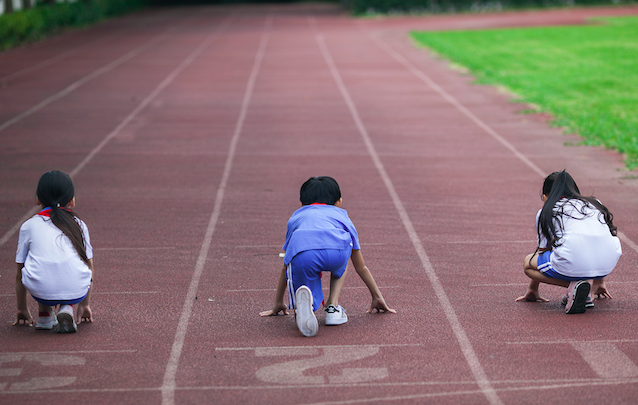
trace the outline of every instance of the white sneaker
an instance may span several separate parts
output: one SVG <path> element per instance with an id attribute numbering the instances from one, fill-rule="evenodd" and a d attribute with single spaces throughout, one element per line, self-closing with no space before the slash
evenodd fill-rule
<path id="1" fill-rule="evenodd" d="M 336 307 L 333 305 L 329 305 L 325 310 L 325 321 L 326 325 L 339 325 L 343 324 L 347 322 L 348 318 L 343 307 L 340 306 Z"/>
<path id="2" fill-rule="evenodd" d="M 56 316 L 54 312 L 48 313 L 41 312 L 36 320 L 36 324 L 35 328 L 39 330 L 49 330 L 53 329 L 57 324 L 58 326 L 58 321 Z"/>
<path id="3" fill-rule="evenodd" d="M 589 295 L 591 287 L 589 283 L 585 280 L 579 281 L 571 281 L 567 291 L 568 299 L 566 306 L 566 314 L 575 314 L 584 313 L 586 310 L 587 299 Z"/>
<path id="4" fill-rule="evenodd" d="M 314 336 L 318 330 L 318 322 L 313 310 L 313 298 L 310 289 L 306 286 L 301 286 L 295 293 L 296 300 L 295 317 L 297 326 L 303 335 L 309 337 Z"/>
<path id="5" fill-rule="evenodd" d="M 57 315 L 58 328 L 57 333 L 73 333 L 77 332 L 77 325 L 74 318 L 73 309 L 72 305 L 61 305 Z"/>

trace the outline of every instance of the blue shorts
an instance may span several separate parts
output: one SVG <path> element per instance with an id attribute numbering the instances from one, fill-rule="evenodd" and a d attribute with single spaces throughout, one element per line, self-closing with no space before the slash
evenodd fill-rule
<path id="1" fill-rule="evenodd" d="M 83 297 L 71 300 L 46 300 L 36 297 L 32 295 L 33 298 L 39 303 L 45 306 L 49 306 L 52 307 L 58 305 L 73 305 L 77 304 L 81 302 L 85 299 L 86 295 Z"/>
<path id="2" fill-rule="evenodd" d="M 322 249 L 320 250 L 310 250 L 301 252 L 295 256 L 287 266 L 287 279 L 289 295 L 289 309 L 295 308 L 295 293 L 300 286 L 305 285 L 311 290 L 313 298 L 313 311 L 318 310 L 323 300 L 323 294 L 321 280 L 321 271 L 329 271 L 334 278 L 341 278 L 345 271 L 352 252 L 351 249 L 342 250 L 332 249 Z"/>
<path id="3" fill-rule="evenodd" d="M 563 275 L 554 270 L 551 264 L 551 259 L 552 251 L 546 251 L 538 255 L 537 262 L 537 267 L 540 272 L 546 276 L 552 278 L 572 282 L 570 281 L 575 281 L 591 279 L 598 279 L 603 278 L 606 276 L 592 277 L 572 277 Z"/>

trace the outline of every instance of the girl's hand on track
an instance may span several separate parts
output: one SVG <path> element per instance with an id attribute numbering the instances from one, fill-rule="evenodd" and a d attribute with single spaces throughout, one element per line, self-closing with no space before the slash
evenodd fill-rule
<path id="1" fill-rule="evenodd" d="M 375 310 L 379 313 L 383 312 L 387 312 L 396 314 L 396 310 L 389 308 L 384 299 L 382 298 L 378 298 L 380 299 L 373 298 L 370 308 L 365 312 L 367 313 L 371 313 Z"/>
<path id="2" fill-rule="evenodd" d="M 26 311 L 20 310 L 18 310 L 15 322 L 11 325 L 32 325 L 34 322 L 29 310 L 27 309 Z"/>
<path id="3" fill-rule="evenodd" d="M 79 306 L 77 312 L 77 319 L 76 321 L 79 325 L 79 323 L 86 322 L 93 323 L 92 312 L 89 306 Z"/>
<path id="4" fill-rule="evenodd" d="M 604 285 L 600 285 L 593 293 L 593 295 L 596 295 L 595 299 L 603 299 L 607 298 L 611 299 L 613 298 Z"/>
<path id="5" fill-rule="evenodd" d="M 279 304 L 274 306 L 272 310 L 264 311 L 260 312 L 260 316 L 264 317 L 267 316 L 275 316 L 279 315 L 280 312 L 283 312 L 283 316 L 288 314 L 287 310 L 287 306 L 284 304 Z"/>
<path id="6" fill-rule="evenodd" d="M 517 302 L 521 301 L 532 302 L 548 302 L 549 300 L 543 297 L 541 297 L 538 291 L 533 291 L 529 290 L 525 295 L 519 297 L 514 301 Z"/>

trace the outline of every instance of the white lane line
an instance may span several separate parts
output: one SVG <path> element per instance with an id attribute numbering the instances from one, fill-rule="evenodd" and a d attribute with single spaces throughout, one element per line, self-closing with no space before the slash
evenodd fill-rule
<path id="1" fill-rule="evenodd" d="M 124 291 L 102 292 L 98 291 L 94 292 L 92 290 L 91 295 L 126 295 L 149 294 L 156 294 L 160 292 L 158 291 Z M 9 294 L 0 294 L 0 297 L 15 297 L 15 293 L 11 293 Z"/>
<path id="2" fill-rule="evenodd" d="M 202 52 L 229 24 L 230 17 L 225 20 L 205 42 L 206 46 L 203 44 L 194 51 L 153 90 L 134 110 L 85 157 L 69 174 L 72 177 L 78 174 L 94 157 L 97 154 L 124 128 L 164 89 Z M 39 207 L 35 206 L 30 210 L 0 238 L 0 247 L 4 245 L 19 229 L 24 222 L 36 213 Z M 159 36 L 145 45 L 140 47 L 110 64 L 111 68 L 115 67 L 114 63 L 120 64 L 138 54 L 169 36 L 167 33 Z M 87 82 L 87 77 L 92 76 L 97 77 L 97 71 L 90 75 L 68 87 L 67 89 L 48 99 L 39 104 L 48 103 L 62 97 L 61 93 L 67 94 L 71 92 L 70 88 L 74 86 L 74 89 Z M 23 118 L 22 115 L 35 112 L 32 109 L 18 116 Z M 105 67 L 99 70 L 104 70 L 99 74 L 106 73 Z M 0 131 L 4 128 L 0 125 Z"/>
<path id="3" fill-rule="evenodd" d="M 546 177 L 546 173 L 524 155 L 518 151 L 515 147 L 502 136 L 488 125 L 480 119 L 440 86 L 421 70 L 416 67 L 404 57 L 376 36 L 368 34 L 368 37 L 387 53 L 396 61 L 402 65 L 434 91 L 451 104 L 464 115 L 514 154 L 520 160 L 542 177 Z"/>
<path id="4" fill-rule="evenodd" d="M 618 231 L 618 236 L 622 242 L 623 242 L 627 245 L 633 250 L 637 253 L 638 253 L 638 245 L 637 245 L 622 232 Z"/>
<path id="5" fill-rule="evenodd" d="M 341 405 L 363 403 L 370 403 L 379 402 L 383 403 L 398 402 L 404 402 L 410 400 L 430 398 L 446 397 L 462 395 L 471 395 L 481 393 L 477 390 L 467 390 L 463 391 L 459 391 L 443 392 L 420 394 L 386 397 L 337 401 L 311 403 L 306 405 Z M 610 386 L 617 385 L 634 384 L 638 383 L 638 379 L 625 379 L 621 380 L 601 380 L 581 382 L 566 383 L 558 384 L 537 385 L 522 387 L 501 388 L 496 391 L 504 393 L 526 391 L 549 390 L 562 390 L 570 388 L 574 388 L 596 386 Z"/>
<path id="6" fill-rule="evenodd" d="M 559 344 L 572 344 L 574 340 L 563 340 L 549 341 L 539 340 L 537 341 L 519 341 L 521 342 L 514 341 L 504 342 L 505 344 L 516 345 L 536 345 Z M 615 340 L 599 340 L 589 341 L 589 343 L 634 343 L 638 342 L 638 339 L 617 339 Z"/>
<path id="7" fill-rule="evenodd" d="M 520 160 L 540 176 L 544 179 L 548 174 L 539 167 L 502 136 L 474 114 L 462 104 L 430 78 L 427 74 L 413 64 L 406 58 L 376 36 L 368 32 L 368 37 L 395 60 L 442 97 L 473 122 L 514 154 Z M 638 253 L 638 246 L 623 233 L 619 231 L 617 236 L 632 249 Z"/>
<path id="8" fill-rule="evenodd" d="M 148 250 L 173 250 L 177 248 L 174 246 L 168 246 L 166 247 L 124 247 L 102 248 L 93 248 L 94 251 L 125 251 L 129 250 L 133 251 Z"/>
<path id="9" fill-rule="evenodd" d="M 54 64 L 80 52 L 86 48 L 93 48 L 109 40 L 117 37 L 123 35 L 121 31 L 116 33 L 104 36 L 88 43 L 76 47 L 51 58 L 47 59 L 36 64 L 22 69 L 6 76 L 0 78 L 0 83 L 4 84 L 12 80 Z"/>
<path id="10" fill-rule="evenodd" d="M 491 244 L 489 245 L 496 244 L 500 244 L 498 245 L 507 244 L 514 244 L 523 243 L 530 244 L 528 243 L 537 244 L 536 240 L 505 240 L 501 241 L 447 241 L 444 243 L 451 244 Z"/>
<path id="11" fill-rule="evenodd" d="M 364 345 L 319 345 L 297 346 L 278 346 L 274 348 L 272 347 L 218 347 L 214 350 L 221 351 L 251 351 L 262 350 L 277 349 L 292 350 L 310 348 L 316 349 L 333 348 L 350 348 L 373 347 L 424 347 L 424 344 L 368 344 Z"/>
<path id="12" fill-rule="evenodd" d="M 232 167 L 239 138 L 242 131 L 248 108 L 251 100 L 256 79 L 260 70 L 268 41 L 273 18 L 269 15 L 264 25 L 259 46 L 247 85 L 237 123 L 230 144 L 228 155 L 218 190 L 214 202 L 214 206 L 200 252 L 182 310 L 171 351 L 167 364 L 161 389 L 163 405 L 173 405 L 176 386 L 176 376 L 192 309 L 199 283 L 211 244 L 213 235 L 219 216 L 226 188 Z"/>
<path id="13" fill-rule="evenodd" d="M 528 286 L 530 283 L 486 283 L 484 284 L 471 284 L 470 287 L 500 287 L 519 286 L 517 287 L 524 286 Z M 638 281 L 605 281 L 605 284 L 620 284 L 624 285 L 629 284 L 637 284 Z M 561 287 L 556 287 L 559 288 Z"/>
<path id="14" fill-rule="evenodd" d="M 422 265 L 456 338 L 470 368 L 482 392 L 492 405 L 499 405 L 503 404 L 489 381 L 485 372 L 475 352 L 435 271 L 406 210 L 392 182 L 383 165 L 364 125 L 334 62 L 326 46 L 322 35 L 317 33 L 316 40 L 318 45 L 355 123 L 378 172 L 383 181 L 415 249 L 420 259 Z M 318 29 L 313 18 L 310 23 L 316 31 Z"/>
<path id="15" fill-rule="evenodd" d="M 607 379 L 620 378 L 629 378 L 638 377 L 638 368 L 627 355 L 617 348 L 615 344 L 608 342 L 572 342 L 572 346 L 579 352 L 582 357 L 596 373 L 599 377 Z"/>
<path id="16" fill-rule="evenodd" d="M 165 33 L 156 37 L 152 40 L 136 48 L 124 55 L 70 85 L 63 90 L 42 101 L 35 106 L 0 125 L 0 132 L 47 106 L 57 100 L 69 94 L 78 88 L 92 80 L 106 73 L 125 62 L 135 57 L 146 50 L 170 36 L 170 33 Z"/>
<path id="17" fill-rule="evenodd" d="M 204 386 L 182 387 L 175 389 L 182 392 L 191 391 L 251 391 L 288 390 L 292 389 L 297 390 L 305 388 L 325 388 L 330 389 L 336 386 L 343 387 L 418 387 L 463 385 L 476 384 L 475 381 L 426 382 L 370 383 L 324 384 L 302 385 L 262 385 L 216 386 Z M 606 386 L 638 384 L 638 379 L 633 378 L 629 379 L 604 379 L 544 380 L 494 380 L 493 384 L 531 384 L 523 387 L 498 388 L 498 392 L 512 392 L 546 390 L 559 390 L 567 388 L 573 388 L 595 386 Z M 4 395 L 55 393 L 117 393 L 140 392 L 152 392 L 159 391 L 160 387 L 149 387 L 145 388 L 106 388 L 84 389 L 49 389 L 38 391 L 32 389 L 23 391 L 0 391 L 0 398 Z M 420 398 L 476 394 L 481 394 L 481 390 L 465 390 L 463 391 L 451 391 L 404 396 L 359 400 L 364 403 L 375 401 L 381 402 L 392 401 L 397 401 Z M 343 404 L 349 402 L 337 402 L 331 401 L 330 404 Z"/>
<path id="18" fill-rule="evenodd" d="M 6 352 L 0 353 L 0 356 L 7 355 L 14 355 L 18 356 L 27 355 L 32 355 L 34 356 L 47 354 L 92 354 L 115 353 L 134 353 L 139 350 L 82 350 L 78 351 L 74 350 L 72 351 L 41 351 L 19 352 Z"/>
<path id="19" fill-rule="evenodd" d="M 227 293 L 244 292 L 271 292 L 276 291 L 276 288 L 267 288 L 263 289 L 234 289 L 226 290 Z M 345 286 L 341 289 L 348 290 L 352 290 L 359 289 L 366 290 L 369 289 L 365 286 L 357 286 L 345 287 Z M 383 289 L 403 288 L 405 287 L 400 286 L 386 286 L 384 285 Z M 519 286 L 521 285 L 520 283 Z"/>

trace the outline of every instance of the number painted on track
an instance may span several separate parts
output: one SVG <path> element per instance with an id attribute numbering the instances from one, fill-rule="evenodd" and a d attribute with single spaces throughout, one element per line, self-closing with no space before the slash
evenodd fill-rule
<path id="1" fill-rule="evenodd" d="M 55 373 L 55 367 L 66 366 L 80 366 L 85 364 L 85 359 L 78 356 L 52 353 L 32 354 L 21 354 L 9 353 L 7 354 L 0 354 L 0 377 L 19 376 L 22 372 L 22 368 L 1 368 L 3 363 L 27 362 L 36 362 L 43 366 L 54 366 L 50 369 L 42 368 L 47 374 Z M 7 388 L 11 391 L 40 390 L 54 388 L 70 385 L 76 381 L 77 377 L 61 377 L 42 376 L 38 377 L 33 377 L 26 381 L 13 383 Z M 0 382 L 0 390 L 4 390 L 9 384 L 5 382 Z"/>
<path id="2" fill-rule="evenodd" d="M 376 346 L 362 346 L 360 347 L 324 347 L 322 355 L 318 356 L 320 349 L 312 347 L 286 348 L 256 348 L 255 357 L 274 356 L 316 356 L 308 358 L 283 362 L 263 367 L 256 372 L 256 377 L 264 382 L 280 384 L 326 384 L 326 377 L 319 375 L 303 375 L 305 371 L 320 367 L 343 364 L 373 356 L 379 353 L 380 348 Z M 332 384 L 345 383 L 359 383 L 388 378 L 388 372 L 386 368 L 342 368 L 340 375 L 327 375 L 327 381 Z"/>

